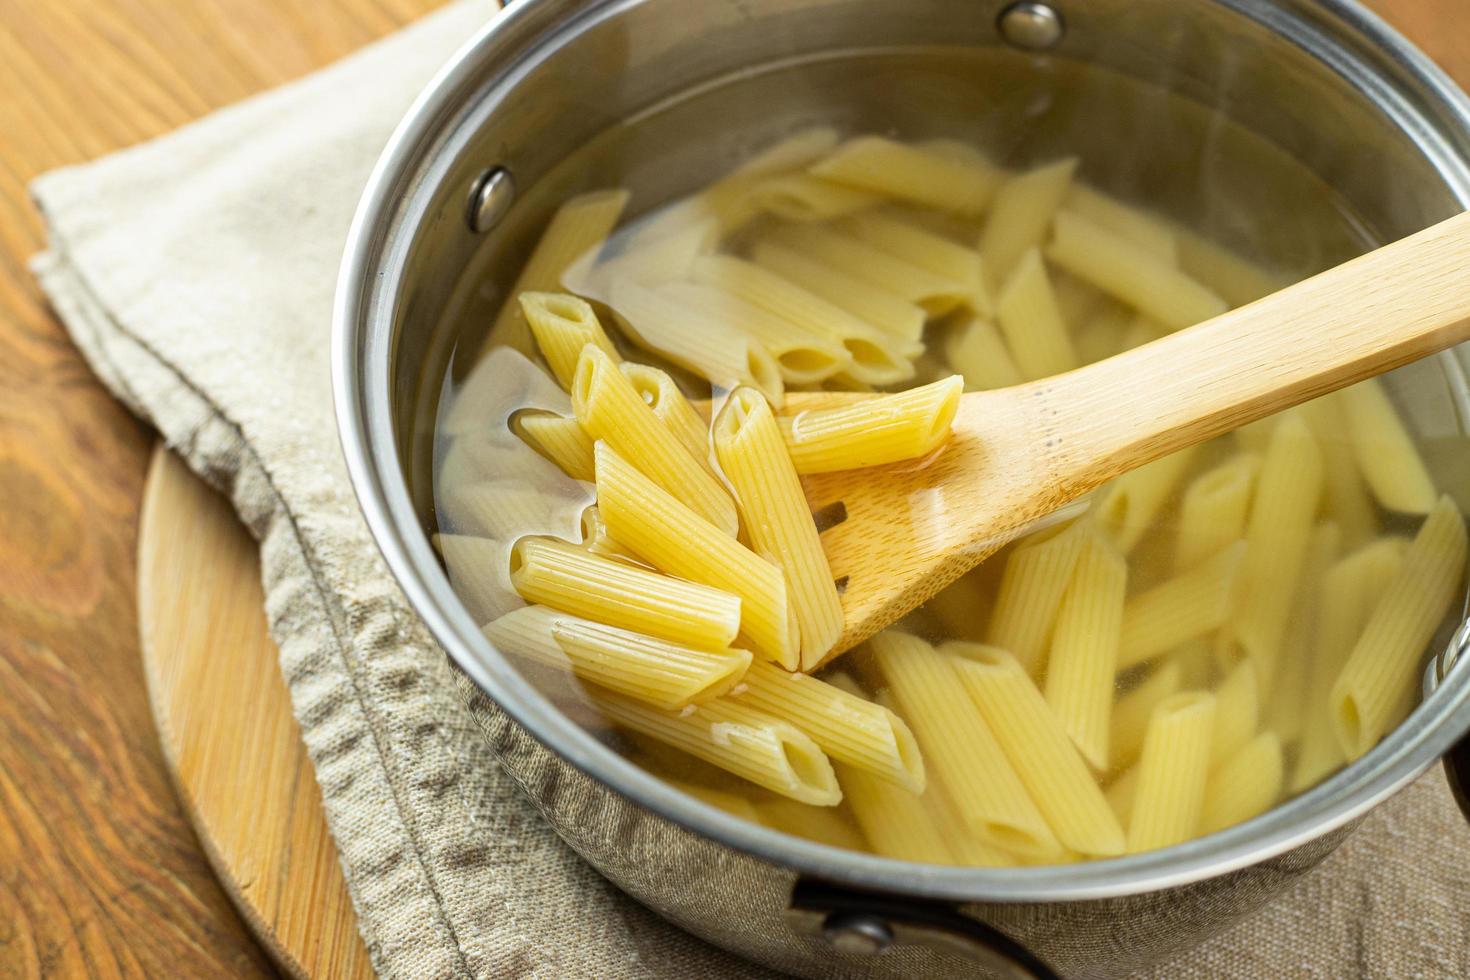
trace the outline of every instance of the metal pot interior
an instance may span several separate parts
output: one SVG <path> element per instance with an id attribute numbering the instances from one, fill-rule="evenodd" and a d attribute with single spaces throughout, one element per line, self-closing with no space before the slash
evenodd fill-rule
<path id="1" fill-rule="evenodd" d="M 459 665 L 541 741 L 622 793 L 702 833 L 785 864 L 852 882 L 939 896 L 1000 899 L 1077 898 L 1158 888 L 1252 863 L 1341 825 L 1421 771 L 1470 721 L 1465 683 L 1445 684 L 1388 741 L 1330 781 L 1247 825 L 1161 852 L 1083 866 L 991 871 L 922 867 L 837 851 L 748 825 L 671 791 L 575 727 L 489 646 L 453 596 L 426 538 L 436 528 L 430 475 L 437 408 L 478 347 L 525 254 L 556 205 L 571 194 L 616 184 L 633 190 L 632 215 L 702 186 L 753 151 L 812 122 L 909 138 L 960 137 L 987 147 L 1004 164 L 1076 153 L 1089 181 L 1122 197 L 1146 202 L 1209 236 L 1278 269 L 1306 275 L 1462 209 L 1470 198 L 1470 131 L 1464 99 L 1426 63 L 1348 2 L 1060 0 L 1066 35 L 1045 54 L 1009 46 L 996 29 L 1002 3 L 937 0 L 757 0 L 737 5 L 667 0 L 609 3 L 538 0 L 518 6 L 468 47 L 425 95 L 385 156 L 359 220 L 339 308 L 338 398 L 348 418 L 348 454 L 371 524 L 408 595 Z M 1421 438 L 1437 481 L 1470 507 L 1464 383 L 1456 353 L 1395 372 L 1389 386 Z M 518 194 L 506 218 L 487 235 L 474 234 L 465 221 L 466 196 L 480 173 L 497 164 L 513 173 Z"/>

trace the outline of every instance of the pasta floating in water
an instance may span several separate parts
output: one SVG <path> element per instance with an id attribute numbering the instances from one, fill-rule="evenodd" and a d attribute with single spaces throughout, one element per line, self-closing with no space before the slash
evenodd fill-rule
<path id="1" fill-rule="evenodd" d="M 434 466 L 436 546 L 454 587 L 492 645 L 517 661 L 572 718 L 699 800 L 746 820 L 825 844 L 921 863 L 1008 867 L 1105 858 L 1170 846 L 1250 820 L 1374 748 L 1414 706 L 1423 658 L 1462 594 L 1466 527 L 1395 408 L 1391 382 L 1369 381 L 1127 473 L 1096 492 L 1082 511 L 1026 534 L 888 630 L 829 666 L 842 627 L 843 579 L 834 577 L 821 532 L 846 518 L 839 505 L 811 511 L 802 481 L 810 475 L 888 465 L 920 469 L 942 458 L 962 392 L 1031 383 L 1148 342 L 1276 290 L 1292 278 L 1090 183 L 1088 161 L 1056 157 L 1008 171 L 974 146 L 946 139 L 915 143 L 818 128 L 797 132 L 696 193 L 628 221 L 629 192 L 597 189 L 564 202 L 527 258 L 479 353 L 441 409 Z M 946 521 L 943 485 L 912 496 L 903 534 Z M 813 408 L 787 396 L 804 388 L 833 392 Z"/>

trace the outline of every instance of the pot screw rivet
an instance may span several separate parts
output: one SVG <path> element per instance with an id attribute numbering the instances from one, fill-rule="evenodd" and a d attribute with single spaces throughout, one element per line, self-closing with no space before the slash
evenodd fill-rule
<path id="1" fill-rule="evenodd" d="M 504 218 L 515 196 L 515 182 L 510 172 L 505 167 L 497 166 L 484 171 L 472 186 L 468 201 L 467 220 L 470 229 L 476 233 L 483 233 L 490 230 Z"/>
<path id="2" fill-rule="evenodd" d="M 1065 32 L 1065 24 L 1059 12 L 1048 4 L 1031 0 L 1021 0 L 1006 7 L 997 18 L 997 29 L 1004 40 L 1013 46 L 1027 50 L 1040 51 L 1052 48 L 1061 40 Z"/>
<path id="3" fill-rule="evenodd" d="M 864 955 L 875 955 L 887 949 L 893 942 L 892 929 L 881 919 L 872 915 L 860 913 L 834 913 L 828 917 L 823 926 L 823 934 L 832 947 L 839 952 Z"/>

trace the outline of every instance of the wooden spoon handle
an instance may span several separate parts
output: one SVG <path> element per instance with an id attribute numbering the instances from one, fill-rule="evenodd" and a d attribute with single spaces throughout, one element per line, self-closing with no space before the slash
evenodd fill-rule
<path id="1" fill-rule="evenodd" d="M 1065 483 L 1095 485 L 1132 468 L 1318 396 L 1470 339 L 1470 215 L 1468 211 L 1248 305 L 1098 363 L 1034 384 L 1036 400 L 1045 405 L 1054 439 L 1051 463 L 1056 477 Z"/>

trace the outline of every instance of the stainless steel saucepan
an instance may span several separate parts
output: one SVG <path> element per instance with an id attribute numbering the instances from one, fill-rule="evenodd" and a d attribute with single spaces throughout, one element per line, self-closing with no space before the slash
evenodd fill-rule
<path id="1" fill-rule="evenodd" d="M 1088 162 L 1090 179 L 1306 273 L 1470 207 L 1470 101 L 1419 52 L 1349 0 L 524 0 L 471 40 L 419 98 L 381 158 L 358 212 L 341 274 L 333 348 L 338 419 L 351 475 L 369 525 L 405 593 L 454 661 L 501 708 L 481 718 L 499 759 L 569 843 L 626 891 L 684 928 L 767 965 L 809 977 L 1108 976 L 1168 957 L 1258 907 L 1325 857 L 1368 811 L 1447 754 L 1470 728 L 1470 667 L 1455 662 L 1470 630 L 1447 631 L 1426 674 L 1426 698 L 1409 719 L 1369 754 L 1314 789 L 1247 823 L 1158 852 L 1070 866 L 1012 869 L 931 867 L 838 850 L 755 826 L 685 796 L 621 757 L 561 713 L 487 642 L 454 594 L 428 539 L 434 525 L 429 474 L 434 413 L 458 344 L 474 350 L 532 241 L 559 200 L 595 186 L 629 186 L 635 213 L 703 185 L 750 152 L 810 122 L 911 137 L 964 136 L 1006 152 L 1072 151 Z M 1439 483 L 1470 504 L 1464 423 L 1470 399 L 1460 350 L 1391 374 L 1389 388 L 1424 443 Z M 1306 209 L 1330 209 L 1355 235 L 1323 241 Z M 1470 781 L 1465 747 L 1449 756 L 1462 788 Z M 1273 167 L 1298 177 L 1260 180 Z"/>

